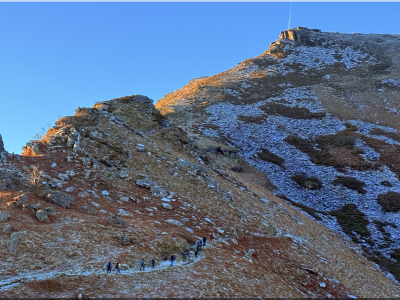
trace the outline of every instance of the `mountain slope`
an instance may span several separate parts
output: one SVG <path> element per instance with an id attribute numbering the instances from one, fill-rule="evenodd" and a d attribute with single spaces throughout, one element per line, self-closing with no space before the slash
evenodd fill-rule
<path id="1" fill-rule="evenodd" d="M 400 152 L 400 45 L 400 35 L 356 34 L 329 33 L 300 27 L 282 32 L 277 41 L 272 43 L 267 51 L 255 58 L 246 60 L 229 70 L 214 76 L 192 80 L 183 88 L 165 96 L 156 103 L 156 108 L 176 125 L 186 130 L 196 146 L 201 148 L 214 142 L 224 143 L 239 150 L 239 154 L 248 163 L 267 175 L 275 194 L 321 223 L 345 235 L 358 244 L 366 256 L 400 279 L 400 263 L 398 254 L 400 250 L 400 164 L 398 159 Z"/>
<path id="2" fill-rule="evenodd" d="M 170 297 L 388 297 L 399 297 L 400 288 L 375 266 L 359 253 L 352 243 L 301 213 L 263 187 L 269 184 L 266 176 L 237 156 L 237 149 L 211 140 L 206 149 L 196 148 L 183 130 L 174 126 L 161 116 L 147 97 L 134 95 L 97 103 L 91 108 L 78 108 L 74 116 L 61 117 L 42 140 L 28 142 L 22 155 L 12 155 L 3 151 L 0 169 L 0 198 L 4 208 L 0 215 L 0 258 L 2 262 L 0 285 L 0 294 L 9 297 L 76 297 L 80 294 L 83 298 Z M 213 244 L 208 243 L 197 258 L 192 257 L 185 262 L 182 252 L 193 247 L 196 241 L 213 233 L 216 238 Z M 120 274 L 107 275 L 103 267 L 107 261 L 124 263 Z M 169 267 L 168 257 L 174 253 L 177 257 L 176 266 Z M 146 272 L 140 272 L 138 263 L 142 258 L 147 262 Z M 154 270 L 148 268 L 152 256 L 158 260 Z M 230 166 L 242 165 L 241 172 L 231 171 Z"/>

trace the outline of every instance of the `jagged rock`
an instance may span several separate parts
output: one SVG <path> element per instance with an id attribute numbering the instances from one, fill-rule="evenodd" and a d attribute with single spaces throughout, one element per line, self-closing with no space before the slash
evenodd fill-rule
<path id="1" fill-rule="evenodd" d="M 4 225 L 0 226 L 2 232 L 7 232 L 5 233 L 12 231 L 14 228 L 14 226 L 10 224 L 2 224 Z"/>
<path id="2" fill-rule="evenodd" d="M 15 188 L 14 184 L 13 184 L 11 175 L 10 173 L 4 170 L 0 170 L 0 191 L 8 190 L 11 189 Z"/>
<path id="3" fill-rule="evenodd" d="M 89 197 L 89 193 L 86 191 L 78 193 L 78 197 L 83 198 Z"/>
<path id="4" fill-rule="evenodd" d="M 57 191 L 46 191 L 42 194 L 44 195 L 44 199 L 48 202 L 53 203 L 61 207 L 66 208 L 70 208 L 70 205 L 72 201 L 72 198 L 68 195 L 64 193 Z"/>
<path id="5" fill-rule="evenodd" d="M 24 153 L 28 155 L 37 155 L 41 154 L 39 150 L 39 148 L 37 144 L 31 141 L 26 143 L 26 144 L 27 145 L 22 148 Z"/>
<path id="6" fill-rule="evenodd" d="M 104 196 L 107 196 L 111 194 L 108 192 L 109 191 L 103 190 L 101 194 Z"/>
<path id="7" fill-rule="evenodd" d="M 52 163 L 51 166 L 51 168 L 53 168 L 57 166 L 57 164 L 56 163 Z"/>
<path id="8" fill-rule="evenodd" d="M 3 211 L 1 211 L 0 214 L 0 222 L 3 222 L 9 219 L 10 217 L 10 216 L 7 212 Z"/>
<path id="9" fill-rule="evenodd" d="M 121 179 L 124 179 L 129 178 L 129 174 L 125 173 L 121 173 L 120 176 Z"/>
<path id="10" fill-rule="evenodd" d="M 42 222 L 49 222 L 49 220 L 47 212 L 44 210 L 39 210 L 36 212 L 36 216 L 37 220 L 41 221 Z"/>
<path id="11" fill-rule="evenodd" d="M 82 206 L 82 210 L 87 213 L 94 214 L 98 213 L 96 212 L 98 211 L 94 208 L 90 206 Z"/>
<path id="12" fill-rule="evenodd" d="M 113 225 L 119 226 L 120 227 L 124 227 L 126 226 L 126 222 L 121 218 L 113 214 L 111 214 L 109 219 L 108 222 Z"/>
<path id="13" fill-rule="evenodd" d="M 64 191 L 69 192 L 73 192 L 75 188 L 73 187 L 69 187 Z"/>
<path id="14" fill-rule="evenodd" d="M 59 175 L 58 173 L 58 178 L 62 180 L 63 181 L 68 181 L 72 180 L 70 178 L 67 174 L 64 174 L 60 173 Z"/>
<path id="15" fill-rule="evenodd" d="M 172 210 L 173 208 L 171 204 L 167 203 L 162 203 L 162 207 L 163 209 Z"/>
<path id="16" fill-rule="evenodd" d="M 159 197 L 167 197 L 168 194 L 164 189 L 157 185 L 150 187 L 150 192 L 151 190 L 152 195 Z"/>
<path id="17" fill-rule="evenodd" d="M 52 215 L 56 214 L 56 211 L 51 207 L 48 207 L 44 208 L 44 210 L 48 215 Z"/>
<path id="18" fill-rule="evenodd" d="M 165 222 L 178 226 L 182 226 L 183 224 L 183 223 L 177 220 L 172 219 L 168 219 L 164 221 L 167 221 Z"/>
<path id="19" fill-rule="evenodd" d="M 9 252 L 13 253 L 14 254 L 16 253 L 19 240 L 20 232 L 16 232 L 12 233 L 8 242 L 8 248 Z"/>
<path id="20" fill-rule="evenodd" d="M 157 186 L 157 184 L 153 181 L 148 178 L 142 178 L 144 179 L 139 179 L 136 181 L 136 185 L 149 189 L 153 186 Z"/>
<path id="21" fill-rule="evenodd" d="M 34 204 L 27 203 L 22 205 L 22 209 L 26 211 L 37 211 L 40 207 L 40 203 Z"/>

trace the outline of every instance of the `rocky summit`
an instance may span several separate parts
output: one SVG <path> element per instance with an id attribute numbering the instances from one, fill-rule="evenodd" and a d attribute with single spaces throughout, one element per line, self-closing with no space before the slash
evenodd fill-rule
<path id="1" fill-rule="evenodd" d="M 130 298 L 158 297 L 231 298 L 235 297 L 292 298 L 308 297 L 321 298 L 392 298 L 400 296 L 400 228 L 399 136 L 400 92 L 400 36 L 328 33 L 301 27 L 283 32 L 266 52 L 255 58 L 245 60 L 232 69 L 214 76 L 193 79 L 183 88 L 165 96 L 156 103 L 144 96 L 134 95 L 96 103 L 92 108 L 78 108 L 74 115 L 60 118 L 41 140 L 28 141 L 21 155 L 6 153 L 0 135 L 0 198 L 3 204 L 0 213 L 0 255 L 2 262 L 0 273 L 0 294 L 7 297 Z M 206 245 L 198 244 L 205 236 Z M 171 256 L 177 257 L 172 265 Z"/>

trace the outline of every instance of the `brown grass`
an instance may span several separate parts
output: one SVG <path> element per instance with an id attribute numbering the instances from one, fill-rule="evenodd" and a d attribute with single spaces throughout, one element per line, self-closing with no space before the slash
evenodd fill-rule
<path id="1" fill-rule="evenodd" d="M 282 104 L 274 103 L 267 103 L 259 107 L 267 114 L 270 115 L 279 115 L 290 118 L 297 119 L 313 119 L 311 118 L 322 119 L 327 114 L 323 113 L 313 113 L 306 108 L 298 107 L 296 107 L 292 108 Z"/>
<path id="2" fill-rule="evenodd" d="M 265 161 L 270 162 L 276 164 L 282 167 L 285 161 L 285 160 L 279 156 L 266 149 L 262 149 L 262 151 L 257 154 L 259 158 Z"/>

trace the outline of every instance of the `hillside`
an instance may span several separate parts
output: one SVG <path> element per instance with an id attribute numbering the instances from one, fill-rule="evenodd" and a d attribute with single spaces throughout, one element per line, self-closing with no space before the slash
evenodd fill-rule
<path id="1" fill-rule="evenodd" d="M 372 211 L 375 193 L 399 192 L 395 161 L 388 167 L 385 162 L 393 153 L 380 152 L 368 144 L 375 142 L 386 151 L 395 150 L 397 131 L 388 125 L 372 125 L 373 133 L 361 131 L 359 124 L 372 124 L 365 120 L 345 121 L 327 111 L 313 91 L 314 85 L 305 86 L 306 78 L 314 75 L 286 73 L 286 59 L 295 61 L 296 48 L 301 46 L 303 33 L 318 36 L 326 33 L 304 30 L 288 31 L 260 57 L 246 61 L 234 68 L 218 75 L 191 81 L 187 87 L 168 95 L 154 106 L 151 99 L 138 94 L 95 103 L 92 108 L 78 108 L 74 115 L 60 118 L 41 140 L 28 141 L 21 155 L 7 154 L 0 136 L 0 256 L 0 295 L 9 298 L 142 298 L 146 297 L 193 298 L 304 298 L 394 298 L 400 296 L 400 288 L 394 277 L 372 261 L 371 255 L 396 271 L 396 262 L 390 257 L 396 243 L 396 212 L 376 212 L 376 220 L 356 201 L 367 199 Z M 197 257 L 184 258 L 183 251 L 193 249 L 198 239 L 215 235 L 214 243 L 208 241 Z M 359 190 L 347 189 L 339 175 L 349 173 L 360 182 L 364 173 L 371 178 L 364 186 L 351 181 Z M 388 247 L 380 244 L 365 247 L 382 238 L 372 228 L 386 232 L 392 242 Z M 122 263 L 121 274 L 107 274 L 105 268 L 107 261 Z M 395 77 L 390 74 L 380 80 L 390 83 L 392 97 L 396 97 Z M 370 57 L 358 58 L 362 67 L 380 64 Z M 337 165 L 333 166 L 311 161 L 309 154 Z M 396 104 L 384 85 L 382 89 L 393 109 Z M 374 193 L 371 187 L 378 173 L 382 178 Z M 355 157 L 349 167 L 341 161 L 351 155 Z M 139 272 L 139 262 L 144 258 L 147 270 Z M 365 243 L 359 241 L 361 233 L 371 235 Z M 168 260 L 172 254 L 178 258 L 172 267 Z M 335 191 L 342 194 L 345 200 L 336 200 Z M 154 270 L 150 266 L 151 258 L 158 260 Z M 335 176 L 336 184 L 327 182 L 328 176 Z M 297 97 L 280 98 L 292 91 Z M 399 37 L 389 36 L 394 46 Z M 377 161 L 368 161 L 372 154 L 377 155 Z M 292 75 L 293 83 L 282 81 Z M 336 149 L 342 156 L 329 154 Z M 392 134 L 383 136 L 378 129 Z M 291 177 L 304 169 L 295 180 Z M 293 68 L 305 67 L 298 62 Z M 344 228 L 351 229 L 348 238 Z M 361 154 L 360 147 L 369 151 Z"/>
<path id="2" fill-rule="evenodd" d="M 400 279 L 400 217 L 400 164 L 398 159 L 400 151 L 400 35 L 352 34 L 329 33 L 300 27 L 282 32 L 277 41 L 273 42 L 267 51 L 255 58 L 246 60 L 229 70 L 214 76 L 192 80 L 181 89 L 167 95 L 156 103 L 156 108 L 175 124 L 183 128 L 198 145 L 218 141 L 239 149 L 239 154 L 249 164 L 268 176 L 275 195 L 301 210 L 310 217 L 356 242 L 365 255 Z"/>

